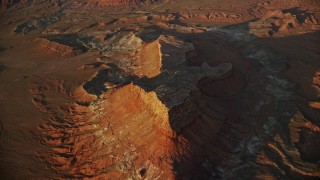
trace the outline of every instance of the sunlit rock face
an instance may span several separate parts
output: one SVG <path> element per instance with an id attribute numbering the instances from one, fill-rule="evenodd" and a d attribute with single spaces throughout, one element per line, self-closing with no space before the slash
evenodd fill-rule
<path id="1" fill-rule="evenodd" d="M 82 145 L 78 152 L 81 159 L 78 163 L 79 165 L 79 173 L 88 172 L 90 176 L 109 178 L 156 178 L 160 176 L 163 178 L 173 178 L 173 173 L 171 167 L 172 162 L 171 157 L 173 150 L 173 143 L 171 139 L 173 136 L 173 132 L 170 127 L 169 123 L 168 110 L 161 102 L 153 92 L 148 93 L 134 85 L 130 84 L 111 91 L 104 95 L 96 109 L 95 113 L 99 114 L 95 121 L 100 122 L 96 125 L 102 128 L 100 131 L 96 131 L 95 135 L 91 135 L 87 142 L 79 141 L 79 145 Z M 82 166 L 82 162 L 86 162 L 89 158 L 95 161 L 94 165 Z M 96 150 L 94 154 L 92 150 L 94 146 Z M 104 172 L 108 168 L 108 173 Z"/>
<path id="2" fill-rule="evenodd" d="M 169 118 L 168 109 L 163 105 L 154 92 L 146 92 L 134 84 L 129 84 L 109 91 L 98 100 L 93 107 L 89 108 L 84 106 L 73 104 L 69 104 L 69 108 L 73 109 L 74 115 L 66 114 L 62 116 L 52 118 L 49 123 L 45 123 L 39 126 L 39 130 L 43 135 L 41 142 L 46 146 L 51 147 L 51 150 L 41 155 L 55 170 L 60 176 L 66 176 L 74 178 L 151 178 L 172 179 L 174 175 L 172 168 L 173 161 L 172 158 L 175 154 L 174 142 L 172 140 L 175 136 L 169 124 Z M 46 102 L 38 100 L 35 95 L 35 103 L 41 110 L 45 111 L 46 103 L 42 104 L 37 102 Z M 68 127 L 62 131 L 61 127 Z"/>
<path id="3" fill-rule="evenodd" d="M 138 53 L 138 58 L 133 61 L 135 62 L 140 69 L 134 73 L 139 75 L 137 76 L 145 76 L 149 78 L 153 78 L 161 73 L 162 61 L 162 56 L 160 50 L 161 46 L 158 39 L 154 41 L 149 43 L 144 43 Z"/>
<path id="4" fill-rule="evenodd" d="M 109 46 L 110 51 L 104 51 L 108 55 L 119 59 L 119 64 L 123 64 L 123 68 L 137 76 L 141 78 L 142 77 L 152 78 L 160 74 L 162 65 L 162 57 L 161 53 L 159 39 L 155 39 L 144 41 L 139 37 L 133 34 L 128 35 L 124 35 L 120 33 L 120 34 L 114 36 L 107 40 L 107 46 Z"/>

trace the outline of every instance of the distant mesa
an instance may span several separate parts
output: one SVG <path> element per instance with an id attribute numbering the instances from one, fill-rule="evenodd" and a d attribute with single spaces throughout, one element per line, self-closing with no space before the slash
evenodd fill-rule
<path id="1" fill-rule="evenodd" d="M 108 6 L 115 7 L 119 6 L 121 7 L 130 6 L 130 7 L 134 6 L 138 6 L 142 5 L 156 2 L 160 2 L 160 0 L 89 0 L 88 3 L 88 4 L 100 6 L 104 6 L 104 7 Z"/>
<path id="2" fill-rule="evenodd" d="M 161 2 L 161 0 L 88 0 L 86 1 L 82 1 L 83 3 L 83 5 L 87 5 L 97 7 L 131 7 L 145 5 L 154 3 Z M 9 8 L 16 6 L 17 7 L 22 5 L 31 4 L 36 4 L 44 2 L 50 2 L 47 0 L 2 0 L 1 2 L 0 0 L 1 5 L 0 10 L 3 11 L 4 11 Z M 52 2 L 60 2 L 58 1 L 49 1 Z M 74 2 L 77 3 L 79 2 Z"/>
<path id="3" fill-rule="evenodd" d="M 102 6 L 131 6 L 135 5 L 139 3 L 139 0 L 89 0 L 88 3 L 88 4 L 92 4 Z"/>
<path id="4" fill-rule="evenodd" d="M 318 22 L 314 16 L 312 14 L 295 9 L 289 9 L 291 10 L 281 11 L 282 10 L 271 11 L 267 12 L 260 20 L 253 22 L 249 23 L 249 29 L 250 33 L 260 37 L 261 36 L 271 36 L 275 34 L 281 34 L 290 32 L 294 31 L 298 29 L 306 31 L 311 30 L 315 30 L 319 28 Z"/>

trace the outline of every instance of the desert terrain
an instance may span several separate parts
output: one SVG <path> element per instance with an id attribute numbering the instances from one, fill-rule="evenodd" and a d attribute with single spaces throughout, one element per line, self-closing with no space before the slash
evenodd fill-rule
<path id="1" fill-rule="evenodd" d="M 180 180 L 221 179 L 320 179 L 320 0 L 314 0 L 107 0 L 1 0 L 0 29 L 0 179 L 176 179 Z"/>

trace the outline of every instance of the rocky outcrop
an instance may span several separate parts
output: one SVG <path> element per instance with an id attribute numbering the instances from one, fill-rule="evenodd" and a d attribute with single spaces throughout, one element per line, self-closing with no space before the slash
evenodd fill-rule
<path id="1" fill-rule="evenodd" d="M 161 73 L 162 61 L 162 55 L 160 50 L 161 46 L 159 42 L 159 40 L 155 40 L 155 41 L 147 43 L 144 43 L 144 45 L 142 45 L 141 49 L 138 53 L 138 58 L 134 59 L 133 63 L 135 64 L 133 65 L 138 67 L 138 68 L 134 70 L 134 74 L 138 75 L 140 77 L 147 76 L 145 77 L 151 78 L 155 77 Z"/>
<path id="2" fill-rule="evenodd" d="M 298 10 L 291 12 L 285 12 L 279 10 L 275 11 L 270 11 L 265 14 L 262 18 L 263 19 L 253 22 L 249 23 L 249 32 L 257 36 L 271 36 L 277 34 L 282 34 L 296 31 L 298 29 L 306 31 L 315 30 L 319 27 L 318 22 L 313 15 L 306 12 L 302 12 Z"/>
<path id="3" fill-rule="evenodd" d="M 107 45 L 104 49 L 104 54 L 106 54 L 114 59 L 117 59 L 113 63 L 117 64 L 117 66 L 138 77 L 146 77 L 151 78 L 156 76 L 160 74 L 160 70 L 162 66 L 162 59 L 160 50 L 161 46 L 158 39 L 145 40 L 145 41 L 133 34 L 129 35 L 122 35 L 122 33 L 113 35 L 110 39 L 107 40 Z"/>
<path id="4" fill-rule="evenodd" d="M 123 25 L 127 24 L 142 23 L 146 23 L 150 22 L 151 23 L 164 22 L 168 22 L 173 20 L 179 17 L 173 14 L 163 15 L 150 14 L 152 15 L 144 15 L 136 17 L 131 17 L 129 18 L 123 17 L 116 19 L 112 22 L 112 25 Z"/>
<path id="5" fill-rule="evenodd" d="M 43 51 L 50 54 L 54 54 L 62 56 L 74 56 L 82 53 L 83 51 L 80 49 L 75 48 L 70 46 L 64 45 L 57 42 L 51 41 L 47 39 L 43 38 L 39 38 L 35 41 L 38 43 L 39 43 Z"/>
<path id="6" fill-rule="evenodd" d="M 55 87 L 47 86 L 46 90 L 36 88 L 30 92 L 34 95 L 34 103 L 38 109 L 52 116 L 44 123 L 39 126 L 39 134 L 40 142 L 45 146 L 50 147 L 50 151 L 41 153 L 42 158 L 62 177 L 77 178 L 104 178 L 108 179 L 113 178 L 117 179 L 130 178 L 148 178 L 152 179 L 160 176 L 167 179 L 173 179 L 172 164 L 171 156 L 173 151 L 173 143 L 171 140 L 174 134 L 170 127 L 168 110 L 159 100 L 154 92 L 147 93 L 143 89 L 131 84 L 108 91 L 109 92 L 104 95 L 90 107 L 69 102 L 59 108 L 46 98 L 47 93 L 54 92 L 59 93 Z"/>
<path id="7" fill-rule="evenodd" d="M 139 6 L 151 3 L 158 2 L 158 0 L 88 0 L 88 4 L 91 5 L 93 5 L 99 7 L 128 7 Z"/>
<path id="8" fill-rule="evenodd" d="M 293 41 L 284 41 L 283 46 L 275 51 L 282 38 L 268 38 L 272 47 L 266 47 L 258 36 L 283 35 L 304 32 L 318 26 L 317 16 L 301 9 L 287 9 L 308 1 L 270 0 L 252 5 L 252 1 L 225 1 L 222 6 L 210 7 L 211 3 L 219 1 L 171 1 L 167 4 L 136 7 L 151 2 L 161 2 L 132 0 L 46 1 L 29 1 L 30 7 L 22 8 L 18 5 L 4 15 L 4 28 L 0 28 L 1 34 L 8 35 L 0 39 L 0 81 L 6 85 L 0 85 L 0 143 L 0 174 L 5 174 L 4 179 L 163 179 L 316 179 L 320 177 L 319 171 L 320 91 L 319 49 L 318 34 L 309 36 L 297 36 L 299 47 L 288 50 Z M 257 17 L 261 18 L 245 24 L 216 28 L 216 23 L 238 23 Z M 290 62 L 295 57 L 315 63 L 311 65 Z M 286 10 L 273 11 L 280 7 L 285 7 L 288 2 Z M 195 6 L 182 7 L 185 2 Z M 282 48 L 287 49 L 287 53 L 278 52 Z M 294 55 L 286 57 L 295 50 Z"/>
<path id="9" fill-rule="evenodd" d="M 98 6 L 126 6 L 132 6 L 136 5 L 141 2 L 138 0 L 89 0 L 88 3 L 91 4 Z"/>

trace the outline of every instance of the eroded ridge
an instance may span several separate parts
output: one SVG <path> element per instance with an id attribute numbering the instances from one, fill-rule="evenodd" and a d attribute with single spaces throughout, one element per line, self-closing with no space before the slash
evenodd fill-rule
<path id="1" fill-rule="evenodd" d="M 124 178 L 144 177 L 178 178 L 199 177 L 225 178 L 239 176 L 242 172 L 250 169 L 250 173 L 240 176 L 244 178 L 254 175 L 264 176 L 285 177 L 282 172 L 303 178 L 318 177 L 317 166 L 299 158 L 309 159 L 305 153 L 307 145 L 300 145 L 307 142 L 296 138 L 317 138 L 317 126 L 305 119 L 305 125 L 296 118 L 297 107 L 291 103 L 290 99 L 295 97 L 294 86 L 281 73 L 288 63 L 286 57 L 253 41 L 253 37 L 248 32 L 232 28 L 219 30 L 207 30 L 212 39 L 205 38 L 201 35 L 195 36 L 192 44 L 169 36 L 162 36 L 155 42 L 156 52 L 160 51 L 160 43 L 163 51 L 156 55 L 155 62 L 162 61 L 162 72 L 154 77 L 140 76 L 129 68 L 126 58 L 133 57 L 133 61 L 142 57 L 154 57 L 147 54 L 140 55 L 143 41 L 134 35 L 124 36 L 108 40 L 112 43 L 103 52 L 103 56 L 120 60 L 108 65 L 108 60 L 100 60 L 97 67 L 107 67 L 88 82 L 91 88 L 102 87 L 98 94 L 87 88 L 85 83 L 79 102 L 69 103 L 64 109 L 72 109 L 74 113 L 67 112 L 59 115 L 54 115 L 50 122 L 39 127 L 46 135 L 42 143 L 50 145 L 55 153 L 43 156 L 60 175 L 74 177 L 113 177 Z M 51 108 L 41 93 L 34 98 L 35 105 L 49 114 L 57 114 L 56 108 Z M 172 62 L 180 56 L 185 56 L 180 61 Z M 248 125 L 253 119 L 259 119 L 258 122 Z M 146 71 L 157 65 L 145 66 Z M 112 80 L 121 77 L 125 78 L 116 82 Z M 213 47 L 216 51 L 209 50 L 205 47 Z M 81 103 L 81 97 L 89 104 Z M 91 101 L 85 98 L 96 96 Z M 290 155 L 290 152 L 301 156 Z M 271 162 L 278 166 L 270 166 Z M 311 136 L 309 131 L 316 133 Z M 236 46 L 238 51 L 232 51 Z M 281 156 L 281 161 L 275 158 Z M 304 134 L 299 135 L 300 129 Z M 304 165 L 300 167 L 297 162 Z M 261 80 L 267 85 L 262 85 Z M 141 63 L 138 67 L 143 67 Z"/>
<path id="2" fill-rule="evenodd" d="M 59 93 L 56 88 L 51 88 L 45 85 L 37 86 L 32 91 L 35 106 L 44 112 L 48 113 L 50 118 L 43 121 L 47 121 L 39 126 L 40 138 L 40 143 L 50 149 L 45 152 L 39 152 L 41 157 L 62 177 L 77 178 L 137 178 L 141 177 L 152 178 L 173 178 L 171 157 L 173 150 L 173 143 L 171 139 L 174 135 L 169 124 L 168 109 L 160 102 L 155 93 L 151 92 L 147 93 L 143 89 L 131 84 L 111 90 L 89 106 L 80 105 L 74 102 L 68 102 L 63 106 L 55 107 L 54 103 L 46 99 L 47 94 L 52 93 Z"/>

